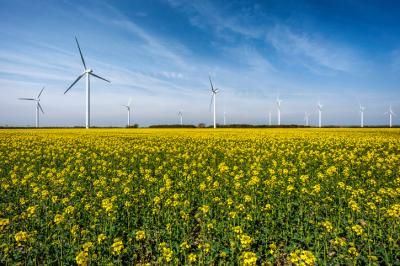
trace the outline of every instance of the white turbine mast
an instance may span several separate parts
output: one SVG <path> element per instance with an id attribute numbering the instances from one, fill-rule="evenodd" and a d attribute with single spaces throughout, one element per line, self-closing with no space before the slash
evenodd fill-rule
<path id="1" fill-rule="evenodd" d="M 43 115 L 44 113 L 44 112 L 41 105 L 40 104 L 40 97 L 44 89 L 44 86 L 36 98 L 19 98 L 17 99 L 22 100 L 35 101 L 36 103 L 36 128 L 40 127 L 39 126 L 39 108 Z"/>
<path id="2" fill-rule="evenodd" d="M 318 127 L 321 128 L 322 124 L 322 109 L 323 105 L 319 102 L 317 103 L 318 113 Z"/>
<path id="3" fill-rule="evenodd" d="M 268 116 L 268 123 L 270 127 L 272 124 L 272 115 L 271 111 L 269 111 Z"/>
<path id="4" fill-rule="evenodd" d="M 82 62 L 83 63 L 84 71 L 69 87 L 64 93 L 65 95 L 82 77 L 86 76 L 86 129 L 90 128 L 90 76 L 92 76 L 110 83 L 110 81 L 95 74 L 94 74 L 92 69 L 88 68 L 87 67 L 78 42 L 77 38 L 75 36 L 75 38 L 79 51 Z"/>
<path id="5" fill-rule="evenodd" d="M 389 114 L 389 126 L 391 129 L 392 125 L 392 117 L 397 115 L 393 112 L 391 104 L 389 107 L 389 111 L 387 112 L 385 112 L 385 114 Z"/>
<path id="6" fill-rule="evenodd" d="M 309 115 L 306 111 L 305 114 L 304 119 L 305 123 L 305 127 L 306 125 L 308 128 L 309 124 Z"/>
<path id="7" fill-rule="evenodd" d="M 360 112 L 360 119 L 361 119 L 360 123 L 360 127 L 363 128 L 364 126 L 364 115 L 365 107 L 360 104 L 359 106 Z"/>
<path id="8" fill-rule="evenodd" d="M 210 82 L 212 95 L 210 105 L 210 110 L 213 103 L 213 127 L 216 128 L 216 95 L 219 91 L 219 89 L 218 88 L 214 88 L 213 84 L 211 80 L 211 78 L 209 75 L 209 80 Z"/>
<path id="9" fill-rule="evenodd" d="M 183 114 L 181 109 L 178 114 L 178 115 L 180 119 L 180 125 L 183 126 Z"/>
<path id="10" fill-rule="evenodd" d="M 223 125 L 226 126 L 226 112 L 225 107 L 224 105 L 223 118 Z"/>
<path id="11" fill-rule="evenodd" d="M 130 97 L 127 105 L 121 105 L 124 106 L 127 110 L 127 126 L 129 129 L 130 125 L 130 119 L 131 103 L 132 99 Z"/>
<path id="12" fill-rule="evenodd" d="M 279 97 L 279 95 L 276 100 L 277 108 L 277 125 L 280 126 L 281 124 L 281 105 L 282 101 Z"/>

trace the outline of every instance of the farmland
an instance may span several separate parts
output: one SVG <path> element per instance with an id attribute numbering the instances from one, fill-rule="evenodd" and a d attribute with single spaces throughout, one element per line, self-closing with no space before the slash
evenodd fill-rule
<path id="1" fill-rule="evenodd" d="M 396 129 L 130 129 L 44 129 L 40 130 L 0 130 L 0 264 L 26 263 L 31 264 L 132 264 L 137 265 L 216 264 L 225 265 L 288 264 L 303 265 L 326 264 L 400 264 L 400 130 Z"/>

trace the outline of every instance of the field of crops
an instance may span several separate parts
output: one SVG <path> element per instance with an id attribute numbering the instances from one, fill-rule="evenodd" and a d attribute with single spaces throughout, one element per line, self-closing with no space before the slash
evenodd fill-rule
<path id="1" fill-rule="evenodd" d="M 97 129 L 91 130 L 73 129 L 53 130 L 0 130 L 0 264 L 14 264 L 19 262 L 30 264 L 169 265 L 185 264 L 204 265 L 257 265 L 371 264 L 400 264 L 400 129 L 250 129 L 244 130 L 180 129 Z"/>

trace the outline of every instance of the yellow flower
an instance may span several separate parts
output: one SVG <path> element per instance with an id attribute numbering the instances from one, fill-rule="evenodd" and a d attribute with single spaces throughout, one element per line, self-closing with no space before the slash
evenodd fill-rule
<path id="1" fill-rule="evenodd" d="M 64 216 L 61 214 L 56 214 L 54 218 L 54 222 L 57 224 L 59 224 L 63 222 L 64 220 Z"/>
<path id="2" fill-rule="evenodd" d="M 124 248 L 123 242 L 120 238 L 116 238 L 115 237 L 114 242 L 111 247 L 112 251 L 112 254 L 115 255 L 120 255 L 122 251 Z"/>
<path id="3" fill-rule="evenodd" d="M 354 257 L 356 257 L 360 254 L 359 253 L 355 247 L 351 247 L 348 249 L 348 253 Z"/>
<path id="4" fill-rule="evenodd" d="M 305 250 L 295 250 L 295 251 L 290 253 L 289 257 L 289 261 L 295 265 L 310 266 L 315 265 L 316 263 L 316 259 L 312 252 Z"/>
<path id="5" fill-rule="evenodd" d="M 93 247 L 93 243 L 89 241 L 89 242 L 84 243 L 83 245 L 83 249 L 84 251 L 88 251 L 89 249 Z"/>
<path id="6" fill-rule="evenodd" d="M 3 230 L 6 226 L 10 224 L 10 220 L 7 218 L 0 218 L 0 230 Z"/>
<path id="7" fill-rule="evenodd" d="M 88 252 L 86 251 L 83 251 L 79 252 L 77 256 L 75 258 L 77 265 L 81 265 L 84 266 L 88 265 Z"/>
<path id="8" fill-rule="evenodd" d="M 197 259 L 197 255 L 193 253 L 190 253 L 188 257 L 189 264 L 190 263 L 192 263 L 196 262 Z"/>
<path id="9" fill-rule="evenodd" d="M 15 236 L 15 240 L 18 242 L 23 242 L 27 241 L 29 236 L 27 232 L 23 231 L 20 231 L 16 233 Z"/>
<path id="10" fill-rule="evenodd" d="M 251 252 L 245 252 L 243 253 L 242 253 L 240 257 L 241 257 L 242 264 L 245 266 L 255 266 L 257 262 L 257 255 L 255 253 Z"/>
<path id="11" fill-rule="evenodd" d="M 173 252 L 168 246 L 167 248 L 167 244 L 164 242 L 163 242 L 159 245 L 160 247 L 163 259 L 167 262 L 170 262 L 172 260 Z"/>
<path id="12" fill-rule="evenodd" d="M 75 208 L 73 206 L 69 206 L 63 211 L 67 214 L 72 214 L 74 212 Z"/>
<path id="13" fill-rule="evenodd" d="M 136 232 L 135 235 L 135 239 L 138 241 L 144 240 L 146 238 L 145 231 L 141 230 L 140 230 Z"/>
<path id="14" fill-rule="evenodd" d="M 106 239 L 106 235 L 104 234 L 99 234 L 97 238 L 97 243 L 100 244 Z"/>
<path id="15" fill-rule="evenodd" d="M 252 238 L 249 236 L 245 234 L 243 234 L 240 236 L 240 240 L 241 246 L 244 250 L 245 249 L 249 248 L 252 242 Z"/>
<path id="16" fill-rule="evenodd" d="M 332 231 L 333 229 L 333 228 L 332 224 L 328 221 L 325 221 L 320 224 L 325 228 L 325 229 L 328 233 Z"/>
<path id="17" fill-rule="evenodd" d="M 209 211 L 209 206 L 208 205 L 204 205 L 198 209 L 200 209 L 200 211 L 201 211 L 205 214 L 207 214 Z"/>
<path id="18" fill-rule="evenodd" d="M 34 216 L 35 215 L 37 206 L 31 206 L 27 208 L 27 216 L 30 217 Z"/>
<path id="19" fill-rule="evenodd" d="M 363 234 L 363 230 L 362 226 L 358 225 L 354 225 L 353 227 L 352 225 L 352 230 L 357 234 L 355 235 L 361 236 Z"/>
<path id="20" fill-rule="evenodd" d="M 190 247 L 190 245 L 186 242 L 188 241 L 185 241 L 180 244 L 180 248 L 185 249 L 189 249 Z"/>

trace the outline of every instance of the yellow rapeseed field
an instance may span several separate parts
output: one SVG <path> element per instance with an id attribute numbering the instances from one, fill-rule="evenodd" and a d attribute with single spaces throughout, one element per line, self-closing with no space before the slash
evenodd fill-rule
<path id="1" fill-rule="evenodd" d="M 38 130 L 0 130 L 0 264 L 105 265 L 261 265 L 278 264 L 282 265 L 351 264 L 365 265 L 400 264 L 400 130 L 396 129 L 172 129 L 42 129 Z"/>

